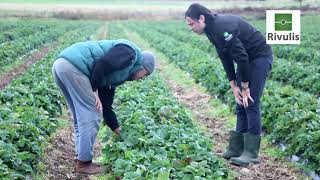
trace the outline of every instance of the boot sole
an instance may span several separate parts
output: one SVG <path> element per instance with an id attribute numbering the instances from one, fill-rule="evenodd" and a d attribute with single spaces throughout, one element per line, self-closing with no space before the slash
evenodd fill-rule
<path id="1" fill-rule="evenodd" d="M 254 162 L 250 162 L 250 163 L 255 164 L 260 164 L 260 162 L 252 161 Z"/>
<path id="2" fill-rule="evenodd" d="M 237 166 L 247 167 L 249 164 L 250 163 L 243 163 L 235 162 L 231 161 L 230 163 Z"/>
<path id="3" fill-rule="evenodd" d="M 104 172 L 92 173 L 87 173 L 79 172 L 74 173 L 77 175 L 75 176 L 87 176 L 94 175 L 101 174 Z"/>
<path id="4" fill-rule="evenodd" d="M 224 159 L 229 160 L 232 158 L 236 158 L 241 156 L 236 156 L 228 157 L 222 156 Z"/>
<path id="5" fill-rule="evenodd" d="M 229 162 L 234 165 L 245 167 L 249 166 L 251 164 L 255 164 L 255 165 L 260 163 L 260 161 L 252 161 L 249 163 L 242 163 L 233 161 Z"/>
<path id="6" fill-rule="evenodd" d="M 227 160 L 230 160 L 232 158 L 236 158 L 241 156 L 241 154 L 239 155 L 231 156 L 227 156 L 223 154 L 225 153 L 219 153 L 221 154 L 216 154 L 219 156 Z"/>
<path id="7" fill-rule="evenodd" d="M 229 160 L 232 158 L 230 157 L 231 158 L 228 157 L 223 157 L 224 159 Z"/>

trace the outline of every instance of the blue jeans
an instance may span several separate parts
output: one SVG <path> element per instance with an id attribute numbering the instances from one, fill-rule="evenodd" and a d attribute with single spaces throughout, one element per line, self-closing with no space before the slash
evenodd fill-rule
<path id="1" fill-rule="evenodd" d="M 91 87 L 90 81 L 86 75 L 85 75 L 65 59 L 59 58 L 54 62 L 52 70 L 53 75 L 57 85 L 61 89 L 73 118 L 74 123 L 75 139 L 75 154 L 77 155 L 77 159 L 81 161 L 91 161 L 93 158 L 93 148 L 99 127 L 100 122 L 101 118 L 101 112 L 95 108 L 95 97 Z"/>
<path id="2" fill-rule="evenodd" d="M 249 87 L 251 96 L 255 102 L 253 104 L 249 99 L 249 107 L 245 108 L 236 103 L 236 110 L 237 120 L 236 131 L 243 133 L 249 133 L 255 135 L 260 135 L 262 127 L 261 122 L 261 118 L 260 101 L 263 91 L 267 77 L 272 68 L 273 58 L 271 54 L 270 56 L 262 57 L 257 58 L 249 64 L 250 72 Z M 240 82 L 239 75 L 239 71 L 237 71 L 237 86 L 241 87 Z"/>

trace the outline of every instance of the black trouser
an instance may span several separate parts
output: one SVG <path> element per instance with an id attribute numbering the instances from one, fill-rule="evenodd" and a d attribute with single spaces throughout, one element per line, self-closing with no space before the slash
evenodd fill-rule
<path id="1" fill-rule="evenodd" d="M 255 60 L 250 63 L 250 76 L 249 83 L 250 93 L 255 103 L 252 103 L 249 99 L 249 107 L 245 108 L 236 103 L 236 108 L 237 120 L 236 131 L 243 133 L 248 133 L 256 135 L 260 135 L 262 127 L 261 122 L 260 101 L 263 91 L 267 77 L 272 68 L 273 58 L 271 54 L 270 56 L 260 57 L 256 58 Z M 239 71 L 237 71 L 237 85 L 241 88 L 239 77 Z"/>

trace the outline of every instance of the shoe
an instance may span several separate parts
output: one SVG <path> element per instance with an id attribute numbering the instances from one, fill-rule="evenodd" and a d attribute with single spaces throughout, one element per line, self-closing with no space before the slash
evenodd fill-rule
<path id="1" fill-rule="evenodd" d="M 91 162 L 93 161 L 89 161 L 83 162 L 85 161 L 76 160 L 75 171 L 77 173 L 90 175 L 93 174 L 98 174 L 103 172 L 103 168 L 101 166 L 94 163 Z"/>

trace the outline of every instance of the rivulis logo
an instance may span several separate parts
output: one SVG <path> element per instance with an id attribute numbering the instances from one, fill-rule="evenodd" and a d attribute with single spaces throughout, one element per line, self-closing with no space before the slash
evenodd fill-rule
<path id="1" fill-rule="evenodd" d="M 267 10 L 266 21 L 266 25 L 267 29 L 266 34 L 267 44 L 300 44 L 300 11 L 298 10 Z"/>

